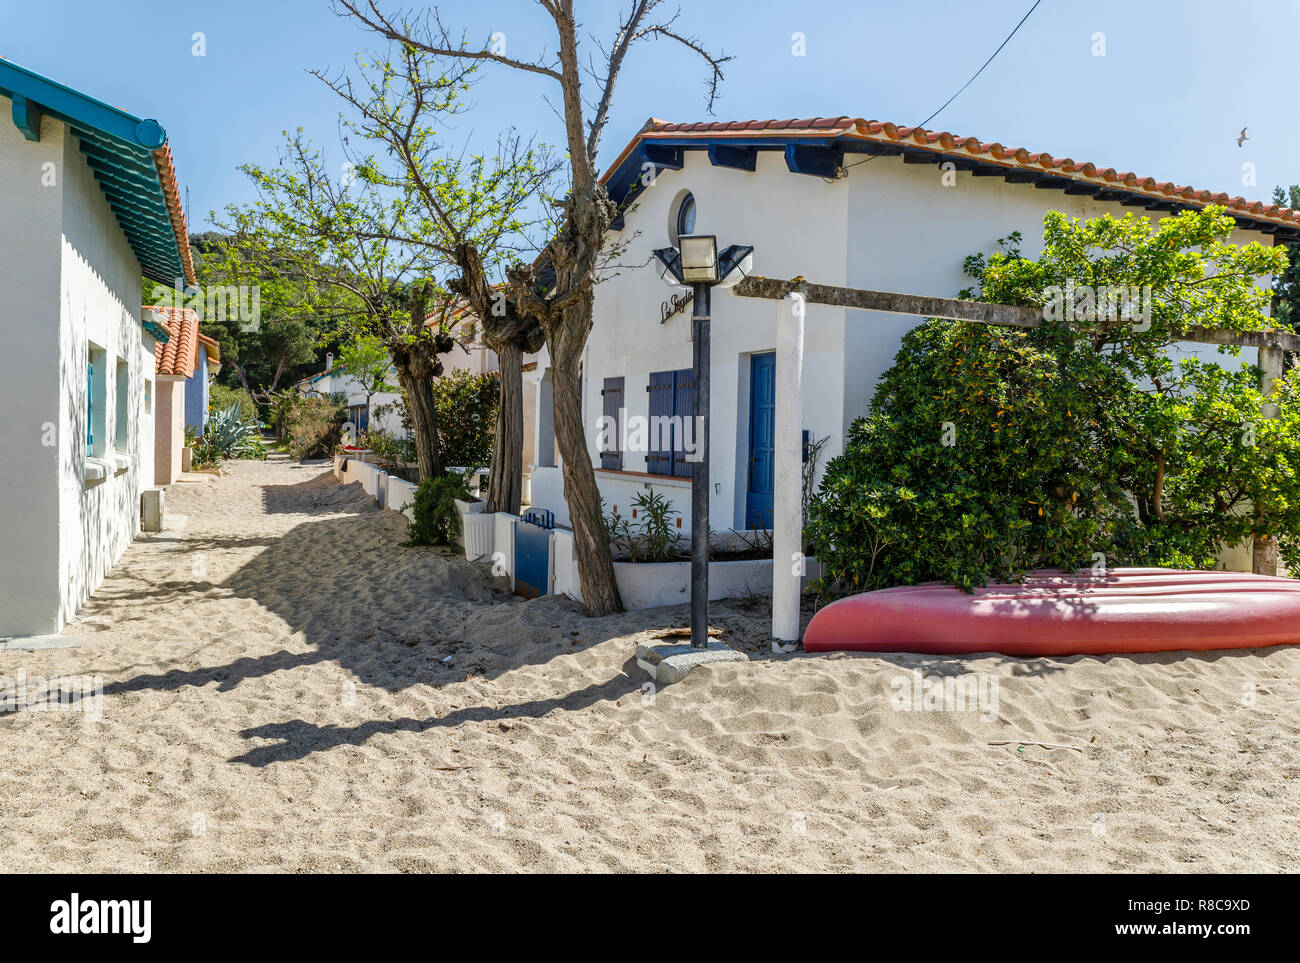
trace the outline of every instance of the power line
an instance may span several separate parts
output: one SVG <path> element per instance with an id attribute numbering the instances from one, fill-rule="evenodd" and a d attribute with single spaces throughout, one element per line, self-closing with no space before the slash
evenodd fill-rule
<path id="1" fill-rule="evenodd" d="M 1040 4 L 1043 0 L 1036 0 L 1031 7 L 983 65 L 942 105 L 924 120 L 914 127 L 923 128 L 947 107 L 979 77 L 1011 40 Z M 851 167 L 870 162 L 880 155 L 874 155 L 844 168 Z"/>
<path id="2" fill-rule="evenodd" d="M 930 121 L 948 106 L 977 79 L 983 71 L 987 68 L 1010 41 L 1043 0 L 1036 0 L 1011 32 L 982 66 L 945 103 L 924 120 L 916 126 L 924 128 Z"/>

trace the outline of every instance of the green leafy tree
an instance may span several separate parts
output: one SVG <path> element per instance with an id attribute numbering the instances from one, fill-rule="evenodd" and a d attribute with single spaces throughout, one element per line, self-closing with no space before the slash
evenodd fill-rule
<path id="1" fill-rule="evenodd" d="M 202 332 L 216 340 L 221 350 L 222 371 L 218 377 L 223 383 L 239 387 L 257 402 L 265 405 L 282 385 L 303 376 L 318 366 L 328 327 L 309 314 L 302 315 L 298 308 L 307 296 L 302 281 L 294 279 L 281 269 L 260 274 L 253 265 L 243 262 L 230 237 L 215 231 L 190 236 L 191 249 L 199 285 L 180 292 L 145 280 L 142 297 L 144 304 L 183 304 L 194 308 L 200 315 Z M 234 312 L 221 313 L 220 306 L 240 297 L 238 285 L 257 290 L 258 317 L 248 324 Z M 221 291 L 220 303 L 213 297 Z"/>
<path id="2" fill-rule="evenodd" d="M 495 372 L 480 374 L 463 370 L 453 370 L 438 379 L 434 387 L 435 407 L 438 412 L 440 439 L 448 465 L 470 468 L 478 468 L 488 464 L 493 455 L 494 430 L 497 423 L 497 410 L 499 395 L 499 377 Z"/>
<path id="3" fill-rule="evenodd" d="M 1219 207 L 1151 222 L 1149 218 L 1073 220 L 1053 211 L 1045 217 L 1044 252 L 1037 260 L 1021 257 L 1013 239 L 1000 252 L 969 262 L 984 301 L 1047 307 L 1069 284 L 1071 319 L 1027 330 L 931 320 L 909 333 L 876 392 L 868 416 L 853 423 L 843 455 L 831 460 L 811 512 L 810 535 L 828 574 L 826 588 L 849 592 L 939 579 L 968 589 L 991 580 L 1011 580 L 1034 568 L 1151 564 L 1184 567 L 1212 565 L 1218 547 L 1278 534 L 1284 555 L 1297 561 L 1293 539 L 1300 530 L 1300 413 L 1294 376 L 1277 383 L 1265 409 L 1257 369 L 1225 357 L 1223 365 L 1181 355 L 1175 345 L 1191 326 L 1243 331 L 1269 328 L 1267 289 L 1256 283 L 1283 266 L 1280 249 L 1227 243 L 1235 222 Z M 1096 311 L 1096 291 L 1102 286 L 1150 287 L 1150 300 L 1128 312 Z"/>
<path id="4" fill-rule="evenodd" d="M 429 246 L 406 243 L 420 232 L 413 219 L 409 184 L 386 182 L 369 156 L 345 161 L 336 176 L 324 156 L 300 131 L 286 137 L 286 146 L 273 169 L 250 164 L 240 168 L 258 189 L 259 199 L 252 204 L 227 206 L 224 222 L 213 221 L 232 234 L 236 262 L 246 265 L 254 277 L 282 275 L 304 284 L 299 313 L 339 319 L 349 335 L 375 335 L 387 349 L 408 404 L 422 479 L 442 474 L 430 384 L 443 371 L 439 357 L 454 345 L 444 323 L 427 324 L 440 305 L 443 322 L 451 315 L 451 301 L 433 279 L 434 272 L 445 264 Z"/>
<path id="5" fill-rule="evenodd" d="M 1296 331 L 1300 331 L 1300 244 L 1290 242 L 1285 245 L 1288 257 L 1287 267 L 1275 277 L 1273 315 L 1278 325 Z M 1300 185 L 1292 185 L 1287 189 L 1276 187 L 1273 193 L 1273 203 L 1300 210 Z"/>

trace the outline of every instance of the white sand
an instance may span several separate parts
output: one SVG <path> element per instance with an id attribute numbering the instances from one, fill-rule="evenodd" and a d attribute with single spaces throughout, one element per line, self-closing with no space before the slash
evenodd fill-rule
<path id="1" fill-rule="evenodd" d="M 103 722 L 70 711 L 13 713 L 0 717 L 0 871 L 357 870 L 1110 870 L 1215 871 L 1300 869 L 1300 648 L 1189 656 L 1040 660 L 794 655 L 699 671 L 645 705 L 632 652 L 647 630 L 685 624 L 685 607 L 587 621 L 567 599 L 517 600 L 486 569 L 434 550 L 401 548 L 405 520 L 333 481 L 325 467 L 237 462 L 213 485 L 173 487 L 167 509 L 189 516 L 183 538 L 155 537 L 135 544 L 67 632 L 88 638 L 80 649 L 0 653 L 0 675 L 103 675 Z M 998 681 L 998 713 L 895 710 L 891 682 L 915 666 L 934 674 L 983 673 Z M 713 621 L 734 646 L 759 646 L 767 633 L 763 606 L 715 605 Z M 987 745 L 1005 738 L 1077 745 L 1084 751 Z"/>

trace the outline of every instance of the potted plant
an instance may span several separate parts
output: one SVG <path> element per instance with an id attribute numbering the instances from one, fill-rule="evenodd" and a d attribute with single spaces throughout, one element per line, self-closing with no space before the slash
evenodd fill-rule
<path id="1" fill-rule="evenodd" d="M 455 501 L 456 509 L 462 517 L 471 514 L 483 513 L 485 508 L 485 501 L 471 493 L 468 486 L 470 481 L 476 473 L 477 469 L 471 467 L 463 470 L 453 469 L 448 469 L 448 475 L 458 479 L 461 494 L 456 497 Z"/>

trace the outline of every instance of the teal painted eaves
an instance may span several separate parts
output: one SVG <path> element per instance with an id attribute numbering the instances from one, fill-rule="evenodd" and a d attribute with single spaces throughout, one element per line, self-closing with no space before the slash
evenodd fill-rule
<path id="1" fill-rule="evenodd" d="M 39 140 L 42 115 L 57 119 L 69 127 L 141 265 L 145 278 L 169 285 L 185 277 L 184 264 L 163 185 L 153 152 L 167 144 L 166 130 L 155 120 L 138 118 L 0 57 L 0 93 L 11 100 L 13 125 L 30 141 Z"/>

